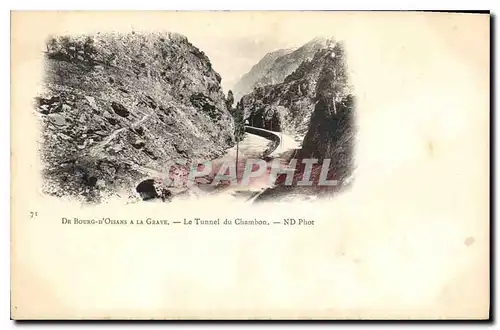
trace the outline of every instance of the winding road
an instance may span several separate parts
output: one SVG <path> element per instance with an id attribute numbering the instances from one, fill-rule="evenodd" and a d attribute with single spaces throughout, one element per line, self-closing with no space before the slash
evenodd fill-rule
<path id="1" fill-rule="evenodd" d="M 245 134 L 239 145 L 228 149 L 223 156 L 211 161 L 212 169 L 211 179 L 204 183 L 199 182 L 191 187 L 184 186 L 180 187 L 167 187 L 173 194 L 177 198 L 189 197 L 188 198 L 212 195 L 219 195 L 234 200 L 250 201 L 265 190 L 271 187 L 269 183 L 269 174 L 271 170 L 271 162 L 275 159 L 280 159 L 281 166 L 285 167 L 287 164 L 287 160 L 291 158 L 296 150 L 300 147 L 300 143 L 296 141 L 290 136 L 281 132 L 277 132 L 245 125 Z M 251 178 L 249 184 L 245 185 L 237 184 L 229 185 L 231 184 L 215 185 L 211 184 L 213 177 L 220 167 L 226 164 L 235 164 L 237 151 L 238 151 L 237 177 L 240 183 L 248 159 L 264 159 L 266 162 L 266 172 L 261 176 L 255 178 Z M 134 164 L 133 168 L 142 172 L 153 178 L 164 178 L 166 173 Z"/>
<path id="2" fill-rule="evenodd" d="M 267 157 L 276 158 L 295 150 L 300 147 L 300 143 L 290 136 L 281 132 L 272 131 L 260 128 L 249 126 L 245 126 L 245 131 L 251 135 L 255 135 L 263 137 L 271 141 L 275 142 L 274 148 L 268 153 Z"/>
<path id="3" fill-rule="evenodd" d="M 269 174 L 271 170 L 271 164 L 274 159 L 280 159 L 281 166 L 286 166 L 288 160 L 295 152 L 300 147 L 300 143 L 296 141 L 290 136 L 281 132 L 277 132 L 245 125 L 245 135 L 238 147 L 238 160 L 237 171 L 238 181 L 240 181 L 245 169 L 246 164 L 248 159 L 264 159 L 266 162 L 266 173 L 256 178 L 252 178 L 248 185 L 231 185 L 220 187 L 210 185 L 206 185 L 205 189 L 199 186 L 198 189 L 203 189 L 205 193 L 212 194 L 220 193 L 225 195 L 229 198 L 243 199 L 246 201 L 252 200 L 266 189 L 270 187 L 269 180 Z M 212 161 L 213 167 L 216 168 L 224 163 L 236 162 L 236 154 L 237 146 L 228 149 L 226 154 L 220 158 Z M 196 191 L 191 191 L 192 195 Z"/>

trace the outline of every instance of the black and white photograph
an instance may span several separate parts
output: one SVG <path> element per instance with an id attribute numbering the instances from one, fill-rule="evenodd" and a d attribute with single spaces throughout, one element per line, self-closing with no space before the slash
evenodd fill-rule
<path id="1" fill-rule="evenodd" d="M 323 196 L 331 197 L 345 189 L 354 178 L 355 94 L 349 82 L 345 49 L 342 42 L 332 37 L 316 37 L 304 44 L 268 52 L 236 80 L 233 86 L 228 86 L 205 52 L 190 42 L 188 37 L 175 32 L 142 33 L 133 31 L 128 33 L 97 32 L 93 35 L 50 36 L 44 49 L 45 70 L 44 92 L 36 97 L 36 111 L 42 124 L 41 155 L 43 161 L 44 193 L 54 196 L 66 196 L 95 204 L 116 195 L 132 200 L 160 200 L 166 203 L 180 197 L 200 198 L 206 195 L 227 194 L 242 200 L 252 202 L 298 198 L 314 199 Z M 246 35 L 227 48 L 245 44 L 249 52 L 264 52 L 263 46 Z M 265 48 L 273 49 L 270 42 Z"/>

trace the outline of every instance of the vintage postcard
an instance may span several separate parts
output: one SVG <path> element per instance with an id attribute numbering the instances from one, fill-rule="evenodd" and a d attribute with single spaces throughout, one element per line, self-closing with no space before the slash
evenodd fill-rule
<path id="1" fill-rule="evenodd" d="M 11 314 L 13 319 L 486 319 L 490 318 L 490 14 L 484 13 L 388 12 L 309 12 L 15 11 L 11 13 L 11 142 Z"/>

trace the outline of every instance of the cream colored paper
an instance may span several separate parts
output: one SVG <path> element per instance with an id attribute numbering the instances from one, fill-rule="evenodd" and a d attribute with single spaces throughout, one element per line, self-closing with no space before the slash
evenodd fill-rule
<path id="1" fill-rule="evenodd" d="M 489 110 L 489 16 L 477 14 L 387 12 L 57 12 L 12 12 L 12 130 L 11 307 L 13 319 L 82 319 L 271 318 L 384 319 L 489 318 Z M 225 91 L 268 51 L 289 46 L 298 46 L 319 35 L 332 36 L 345 42 L 351 81 L 357 97 L 357 109 L 356 182 L 348 192 L 312 208 L 308 203 L 274 204 L 244 208 L 218 198 L 168 204 L 126 204 L 119 199 L 95 206 L 84 206 L 73 201 L 41 195 L 38 151 L 39 126 L 31 105 L 43 78 L 43 50 L 46 37 L 52 35 L 134 30 L 140 31 L 172 31 L 181 33 L 208 55 L 216 71 L 221 74 Z M 315 221 L 314 227 L 267 227 L 79 226 L 61 225 L 61 217 L 109 217 L 117 219 L 152 218 L 178 220 L 190 217 L 239 217 L 248 216 L 271 220 L 303 216 Z"/>

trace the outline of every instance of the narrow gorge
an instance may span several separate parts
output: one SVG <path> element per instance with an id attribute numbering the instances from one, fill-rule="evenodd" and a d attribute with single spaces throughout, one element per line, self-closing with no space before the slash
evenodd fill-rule
<path id="1" fill-rule="evenodd" d="M 176 33 L 131 33 L 126 34 L 100 33 L 94 35 L 50 37 L 46 44 L 44 90 L 35 98 L 35 107 L 42 127 L 40 150 L 43 167 L 43 192 L 51 196 L 76 198 L 84 202 L 97 203 L 113 197 L 126 197 L 132 200 L 156 200 L 169 201 L 178 196 L 190 194 L 201 186 L 190 188 L 174 183 L 165 183 L 162 179 L 168 171 L 165 166 L 170 162 L 187 163 L 194 160 L 235 162 L 234 156 L 263 158 L 278 146 L 266 138 L 244 132 L 241 124 L 283 134 L 291 153 L 280 155 L 287 163 L 291 157 L 323 159 L 330 158 L 333 177 L 342 183 L 351 177 L 353 164 L 354 98 L 348 82 L 344 47 L 332 39 L 316 38 L 298 48 L 277 50 L 266 55 L 225 94 L 221 85 L 222 77 L 215 71 L 209 58 L 184 36 Z M 295 185 L 282 188 L 279 179 L 277 185 L 259 187 L 259 196 L 274 195 L 282 190 L 303 193 L 304 189 Z M 211 172 L 196 183 L 211 183 L 215 177 Z M 306 194 L 317 194 L 315 190 L 308 189 Z M 303 172 L 299 165 L 296 176 Z"/>

